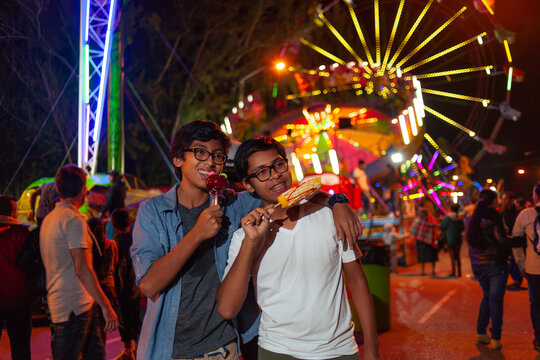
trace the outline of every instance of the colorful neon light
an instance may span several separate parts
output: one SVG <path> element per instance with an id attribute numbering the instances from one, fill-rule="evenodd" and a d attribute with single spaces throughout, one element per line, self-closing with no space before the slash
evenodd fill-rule
<path id="1" fill-rule="evenodd" d="M 475 136 L 475 132 L 458 123 L 444 115 L 427 106 L 424 106 L 425 110 L 435 116 L 453 126 L 467 133 L 472 137 Z"/>
<path id="2" fill-rule="evenodd" d="M 416 119 L 414 111 L 413 106 L 409 106 L 408 108 L 408 112 L 409 120 L 411 127 L 411 131 L 413 136 L 417 136 L 418 135 L 418 131 Z"/>
<path id="3" fill-rule="evenodd" d="M 362 63 L 363 61 L 359 56 L 338 31 L 326 18 L 322 13 L 318 13 L 318 18 L 323 22 L 336 38 L 349 52 L 356 60 L 358 63 Z"/>
<path id="4" fill-rule="evenodd" d="M 377 67 L 381 65 L 380 33 L 379 12 L 379 0 L 374 0 L 374 18 L 375 28 L 376 50 L 376 59 Z"/>
<path id="5" fill-rule="evenodd" d="M 512 81 L 513 71 L 513 67 L 509 67 L 508 73 L 507 86 L 507 91 L 511 91 Z"/>
<path id="6" fill-rule="evenodd" d="M 454 185 L 450 184 L 437 180 L 435 180 L 436 185 L 437 184 L 453 190 L 455 190 L 456 187 Z"/>
<path id="7" fill-rule="evenodd" d="M 407 127 L 403 113 L 402 115 L 401 113 L 398 117 L 403 139 L 405 145 L 408 145 L 410 142 L 410 138 L 409 136 Z"/>
<path id="8" fill-rule="evenodd" d="M 431 171 L 439 154 L 439 152 L 440 151 L 436 150 L 428 166 L 428 170 Z"/>
<path id="9" fill-rule="evenodd" d="M 512 58 L 508 42 L 509 41 L 505 40 L 503 42 L 507 57 L 509 63 L 512 63 Z"/>
<path id="10" fill-rule="evenodd" d="M 336 150 L 332 149 L 330 149 L 329 152 L 329 156 L 332 168 L 332 172 L 333 170 L 334 174 L 339 175 L 340 171 L 339 166 L 339 161 L 338 159 Z"/>

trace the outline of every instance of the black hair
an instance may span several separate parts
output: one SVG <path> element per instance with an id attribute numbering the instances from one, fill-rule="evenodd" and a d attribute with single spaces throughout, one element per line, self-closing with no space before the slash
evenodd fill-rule
<path id="1" fill-rule="evenodd" d="M 287 156 L 285 148 L 281 144 L 271 137 L 266 136 L 247 140 L 242 143 L 237 150 L 234 160 L 235 171 L 242 180 L 248 176 L 249 159 L 254 153 L 262 151 L 275 150 L 283 159 L 287 160 Z"/>
<path id="2" fill-rule="evenodd" d="M 473 247 L 479 249 L 485 249 L 490 245 L 489 243 L 483 234 L 482 229 L 482 223 L 487 220 L 492 222 L 499 232 L 499 234 L 505 234 L 504 226 L 501 217 L 495 208 L 490 206 L 493 201 L 498 197 L 496 192 L 487 189 L 481 191 L 479 195 L 479 200 L 468 223 L 467 239 L 469 244 Z"/>
<path id="3" fill-rule="evenodd" d="M 184 159 L 184 152 L 183 150 L 190 147 L 193 141 L 199 141 L 206 142 L 212 140 L 217 140 L 221 142 L 227 155 L 230 147 L 230 138 L 222 131 L 218 125 L 210 121 L 204 120 L 196 120 L 182 126 L 176 131 L 171 144 L 169 153 L 171 160 L 178 158 Z M 182 173 L 180 167 L 175 167 L 177 177 L 182 180 Z"/>
<path id="4" fill-rule="evenodd" d="M 359 167 L 365 164 L 365 161 L 364 160 L 360 160 L 359 159 L 358 164 Z"/>
<path id="5" fill-rule="evenodd" d="M 15 201 L 12 196 L 8 195 L 0 195 L 0 215 L 7 216 L 12 216 L 17 206 Z"/>
<path id="6" fill-rule="evenodd" d="M 57 171 L 55 181 L 57 190 L 61 198 L 65 199 L 74 197 L 78 195 L 86 182 L 86 174 L 83 169 L 73 164 L 69 164 L 64 166 Z"/>
<path id="7" fill-rule="evenodd" d="M 118 208 L 113 211 L 111 215 L 111 220 L 114 228 L 116 229 L 123 230 L 130 226 L 130 217 L 128 211 L 124 208 Z"/>
<path id="8" fill-rule="evenodd" d="M 533 194 L 535 194 L 539 199 L 540 197 L 540 182 L 537 182 L 533 188 Z"/>
<path id="9" fill-rule="evenodd" d="M 104 222 L 101 218 L 97 217 L 92 217 L 87 220 L 87 222 L 88 226 L 97 240 L 101 247 L 105 244 L 105 237 L 106 239 L 105 230 L 105 226 Z"/>

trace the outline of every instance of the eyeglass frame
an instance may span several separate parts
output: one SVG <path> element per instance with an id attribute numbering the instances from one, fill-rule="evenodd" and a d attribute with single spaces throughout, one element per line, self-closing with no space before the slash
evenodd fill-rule
<path id="1" fill-rule="evenodd" d="M 280 174 L 286 173 L 289 168 L 288 162 L 286 159 L 280 158 L 277 160 L 271 165 L 269 166 L 264 166 L 259 168 L 255 171 L 252 173 L 247 175 L 245 179 L 248 180 L 254 177 L 256 177 L 260 182 L 264 182 L 269 180 L 272 176 L 272 169 L 275 173 Z M 269 171 L 269 175 L 267 179 L 261 180 L 258 175 L 261 171 L 265 170 L 268 169 Z M 282 163 L 286 164 L 285 165 L 285 169 L 281 172 L 276 169 L 276 165 Z"/>
<path id="2" fill-rule="evenodd" d="M 229 157 L 226 154 L 222 153 L 209 152 L 208 150 L 202 148 L 198 148 L 197 147 L 193 148 L 186 148 L 181 151 L 184 152 L 192 152 L 196 160 L 203 162 L 207 160 L 211 155 L 212 157 L 212 161 L 217 165 L 224 165 Z M 197 158 L 196 153 L 196 151 L 202 151 L 202 152 L 207 154 L 207 156 L 203 159 Z M 223 158 L 223 162 L 219 163 L 216 160 L 216 156 L 222 156 Z"/>

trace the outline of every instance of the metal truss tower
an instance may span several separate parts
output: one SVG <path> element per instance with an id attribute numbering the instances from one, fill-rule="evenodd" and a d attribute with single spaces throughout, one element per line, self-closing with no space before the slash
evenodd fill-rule
<path id="1" fill-rule="evenodd" d="M 97 162 L 101 127 L 104 113 L 104 103 L 107 90 L 107 82 L 113 37 L 113 29 L 115 24 L 117 9 L 117 0 L 81 0 L 80 19 L 80 49 L 79 85 L 78 152 L 78 165 L 84 169 L 91 175 L 95 174 L 97 167 Z"/>

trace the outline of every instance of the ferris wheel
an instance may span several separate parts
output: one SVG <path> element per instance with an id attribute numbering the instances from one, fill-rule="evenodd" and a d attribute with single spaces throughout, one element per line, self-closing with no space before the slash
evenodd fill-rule
<path id="1" fill-rule="evenodd" d="M 513 37 L 495 22 L 491 0 L 462 1 L 378 0 L 368 1 L 337 0 L 325 6 L 319 6 L 315 12 L 315 17 L 321 28 L 306 34 L 299 39 L 304 48 L 299 53 L 302 65 L 288 67 L 298 77 L 303 77 L 299 83 L 300 92 L 288 94 L 287 100 L 300 100 L 305 103 L 318 101 L 331 94 L 335 100 L 337 94 L 354 91 L 357 96 L 374 95 L 388 101 L 398 89 L 396 78 L 412 82 L 407 86 L 423 106 L 414 106 L 414 114 L 409 114 L 406 100 L 401 108 L 393 109 L 396 118 L 391 123 L 400 124 L 405 144 L 412 141 L 411 137 L 419 135 L 436 151 L 444 154 L 441 158 L 451 163 L 453 159 L 445 154 L 430 131 L 435 127 L 429 124 L 442 121 L 449 128 L 442 133 L 453 140 L 447 145 L 456 153 L 475 152 L 472 163 L 476 163 L 486 152 L 501 153 L 505 151 L 505 146 L 494 144 L 504 119 L 517 120 L 521 113 L 509 106 L 512 81 L 519 76 L 518 70 L 514 70 L 509 44 L 513 42 Z M 335 81 L 313 81 L 322 78 L 329 78 L 347 71 L 345 67 L 354 70 L 344 86 L 335 86 Z M 409 116 L 409 123 L 398 120 L 401 113 Z M 421 119 L 426 116 L 426 125 Z"/>

